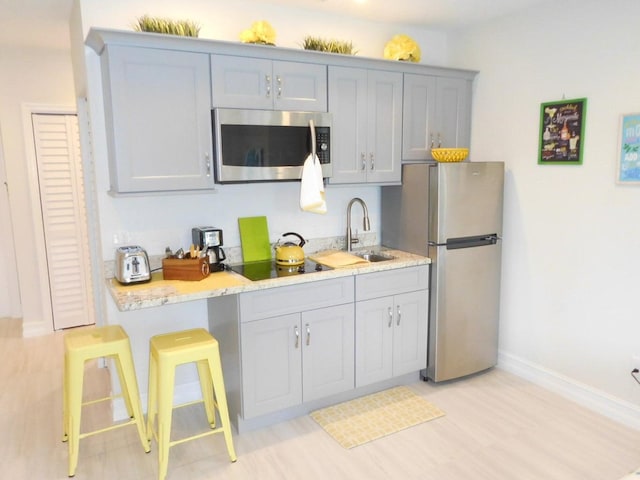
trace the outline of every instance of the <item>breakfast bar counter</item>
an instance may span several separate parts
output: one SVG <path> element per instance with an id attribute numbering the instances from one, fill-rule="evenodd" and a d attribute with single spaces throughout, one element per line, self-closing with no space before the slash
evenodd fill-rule
<path id="1" fill-rule="evenodd" d="M 257 281 L 252 281 L 233 271 L 214 272 L 204 279 L 197 281 L 164 280 L 161 272 L 154 272 L 150 282 L 140 284 L 122 285 L 113 278 L 107 279 L 107 287 L 119 311 L 130 311 L 221 296 L 329 279 L 428 264 L 432 263 L 429 258 L 398 250 L 384 249 L 376 250 L 394 258 L 386 261 L 353 263 L 345 266 L 303 275 L 292 275 Z M 320 252 L 310 256 L 317 259 L 330 252 Z M 366 251 L 372 251 L 369 247 Z"/>

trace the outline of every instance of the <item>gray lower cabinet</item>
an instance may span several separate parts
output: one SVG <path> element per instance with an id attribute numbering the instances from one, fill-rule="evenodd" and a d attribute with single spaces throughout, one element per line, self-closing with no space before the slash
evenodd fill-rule
<path id="1" fill-rule="evenodd" d="M 363 275 L 356 277 L 356 349 L 356 388 L 426 368 L 427 356 L 428 310 L 428 265 Z M 380 297 L 381 292 L 395 294 Z"/>
<path id="2" fill-rule="evenodd" d="M 402 160 L 432 160 L 430 148 L 470 147 L 471 105 L 472 78 L 460 77 L 445 77 L 404 73 L 403 122 Z"/>
<path id="3" fill-rule="evenodd" d="M 330 398 L 344 398 L 357 395 L 356 388 L 404 376 L 426 368 L 428 283 L 429 265 L 423 265 L 247 292 L 210 298 L 208 302 L 209 329 L 219 341 L 229 408 L 232 419 L 240 431 L 255 425 L 265 425 L 294 411 L 299 412 Z"/>
<path id="4" fill-rule="evenodd" d="M 346 277 L 239 294 L 240 328 L 240 349 L 242 401 L 242 415 L 245 420 L 287 408 L 354 388 L 354 277 Z"/>
<path id="5" fill-rule="evenodd" d="M 354 326 L 353 303 L 244 323 L 241 328 L 243 407 L 243 418 L 251 418 L 345 391 L 354 388 Z"/>
<path id="6" fill-rule="evenodd" d="M 214 185 L 211 158 L 212 144 L 210 118 L 209 58 L 206 54 L 115 45 L 107 45 L 101 55 L 107 143 L 110 167 L 111 192 L 126 193 L 212 189 Z"/>

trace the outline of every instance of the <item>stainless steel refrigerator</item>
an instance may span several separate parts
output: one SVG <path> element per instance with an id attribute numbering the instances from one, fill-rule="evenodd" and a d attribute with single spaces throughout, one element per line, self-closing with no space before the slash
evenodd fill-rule
<path id="1" fill-rule="evenodd" d="M 463 163 L 409 164 L 403 165 L 402 186 L 382 188 L 382 232 L 381 241 L 383 245 L 431 257 L 428 355 L 424 376 L 435 382 L 453 379 L 488 369 L 497 363 L 498 333 L 500 293 L 504 168 L 503 162 L 461 162 Z"/>

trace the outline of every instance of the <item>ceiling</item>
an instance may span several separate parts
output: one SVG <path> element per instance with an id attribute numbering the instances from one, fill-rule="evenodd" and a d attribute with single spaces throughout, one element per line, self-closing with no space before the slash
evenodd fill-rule
<path id="1" fill-rule="evenodd" d="M 450 29 L 484 21 L 552 0 L 381 0 L 269 0 L 262 3 L 310 9 L 327 13 L 335 13 L 373 21 L 417 25 L 432 28 Z M 0 45 L 8 44 L 26 46 L 47 46 L 51 48 L 68 48 L 69 43 L 67 23 L 70 15 L 73 0 L 0 0 Z"/>

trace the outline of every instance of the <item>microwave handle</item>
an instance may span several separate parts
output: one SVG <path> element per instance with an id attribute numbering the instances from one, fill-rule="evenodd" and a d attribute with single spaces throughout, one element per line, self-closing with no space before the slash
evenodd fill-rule
<path id="1" fill-rule="evenodd" d="M 309 126 L 311 135 L 312 147 L 312 157 L 315 164 L 316 152 L 316 136 L 315 127 L 313 119 L 309 119 Z"/>

